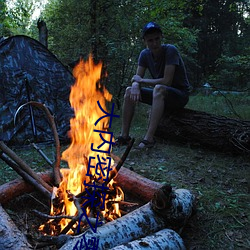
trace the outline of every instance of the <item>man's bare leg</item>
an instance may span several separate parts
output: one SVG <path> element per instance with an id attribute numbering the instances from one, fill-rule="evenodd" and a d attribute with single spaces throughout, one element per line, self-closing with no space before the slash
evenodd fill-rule
<path id="1" fill-rule="evenodd" d="M 154 135 L 164 111 L 165 102 L 164 101 L 165 97 L 166 89 L 160 85 L 156 85 L 154 89 L 153 96 L 153 100 L 151 112 L 150 120 L 149 124 L 148 129 L 144 138 L 144 140 L 146 140 L 153 143 L 154 141 Z M 145 145 L 142 143 L 141 142 L 138 146 L 143 148 Z"/>
<path id="2" fill-rule="evenodd" d="M 130 99 L 130 89 L 129 87 L 126 91 L 124 98 L 122 116 L 122 127 L 121 136 L 126 139 L 127 138 L 129 137 L 129 133 L 132 120 L 134 115 L 135 109 L 135 103 L 134 101 Z"/>

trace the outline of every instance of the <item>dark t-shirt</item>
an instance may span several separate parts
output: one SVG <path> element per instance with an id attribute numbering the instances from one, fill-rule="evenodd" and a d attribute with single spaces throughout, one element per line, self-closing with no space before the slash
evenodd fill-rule
<path id="1" fill-rule="evenodd" d="M 153 79 L 162 78 L 164 77 L 164 73 L 165 65 L 175 65 L 175 71 L 172 84 L 171 86 L 178 89 L 183 90 L 187 90 L 188 92 L 190 88 L 190 84 L 188 80 L 184 63 L 177 49 L 174 45 L 168 44 L 163 44 L 162 47 L 164 50 L 164 54 L 163 52 L 156 62 L 153 58 L 151 51 L 147 48 L 141 51 L 138 61 L 138 65 L 148 69 Z"/>

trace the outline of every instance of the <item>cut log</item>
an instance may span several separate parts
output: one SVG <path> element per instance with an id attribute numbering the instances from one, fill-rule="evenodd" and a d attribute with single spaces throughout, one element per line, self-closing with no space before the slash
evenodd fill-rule
<path id="1" fill-rule="evenodd" d="M 33 249 L 30 245 L 27 240 L 24 236 L 17 228 L 11 219 L 5 211 L 0 204 L 0 249 L 10 250 L 19 249 L 17 250 L 22 250 Z"/>
<path id="2" fill-rule="evenodd" d="M 0 202 L 1 204 L 5 204 L 9 202 L 11 200 L 15 198 L 24 194 L 25 193 L 29 193 L 35 191 L 35 189 L 34 187 L 23 180 L 21 179 L 16 179 L 12 181 L 11 181 L 0 186 Z M 37 175 L 46 182 L 48 183 L 52 183 L 53 181 L 53 176 L 52 172 L 45 172 L 43 173 L 38 173 Z"/>
<path id="3" fill-rule="evenodd" d="M 192 213 L 192 208 L 194 204 L 194 196 L 187 190 L 182 189 L 177 192 L 167 189 L 170 192 L 166 192 L 165 188 L 160 188 L 159 193 L 155 195 L 152 201 L 124 216 L 106 224 L 98 228 L 96 233 L 90 230 L 81 235 L 70 238 L 60 250 L 66 250 L 72 248 L 75 250 L 82 249 L 84 243 L 94 238 L 98 239 L 99 241 L 98 249 L 109 249 L 121 244 L 124 244 L 157 232 L 167 227 L 177 227 L 176 222 L 180 225 L 183 226 Z M 173 221 L 175 225 L 171 225 Z M 174 220 L 171 219 L 173 215 Z M 183 219 L 182 223 L 179 222 Z"/>
<path id="4" fill-rule="evenodd" d="M 158 182 L 153 181 L 142 176 L 126 168 L 122 167 L 115 178 L 114 179 L 123 190 L 125 193 L 129 193 L 132 195 L 136 198 L 143 202 L 148 202 L 152 199 L 154 194 L 154 193 L 163 185 Z"/>
<path id="5" fill-rule="evenodd" d="M 151 250 L 167 250 L 165 249 L 172 250 L 184 250 L 186 249 L 183 241 L 181 237 L 174 231 L 170 229 L 163 229 L 154 234 L 145 237 L 122 245 L 117 246 L 111 249 L 112 250 L 146 250 L 144 249 Z"/>
<path id="6" fill-rule="evenodd" d="M 125 193 L 127 192 L 131 194 L 136 198 L 137 198 L 144 203 L 149 202 L 152 198 L 157 189 L 158 189 L 162 186 L 160 183 L 152 181 L 126 168 L 122 167 L 115 178 L 115 180 Z M 14 198 L 26 193 L 34 191 L 34 187 L 27 183 L 21 179 L 17 179 L 10 182 L 4 184 L 0 186 L 0 203 L 4 204 Z M 45 172 L 37 175 L 47 183 L 53 183 L 53 174 L 50 172 Z"/>
<path id="7" fill-rule="evenodd" d="M 168 140 L 173 140 L 186 143 L 193 145 L 199 144 L 208 148 L 226 152 L 249 153 L 250 151 L 250 121 L 246 121 L 214 115 L 203 112 L 188 109 L 184 109 L 170 115 L 164 115 L 156 131 L 155 136 L 161 138 Z"/>

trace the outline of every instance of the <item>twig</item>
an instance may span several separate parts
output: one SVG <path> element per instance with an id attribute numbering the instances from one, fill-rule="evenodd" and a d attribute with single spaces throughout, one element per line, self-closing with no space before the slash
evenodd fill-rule
<path id="1" fill-rule="evenodd" d="M 125 151 L 120 160 L 116 166 L 110 173 L 109 179 L 105 182 L 106 185 L 115 177 L 120 169 L 124 163 L 134 143 L 135 139 L 133 137 L 130 141 L 130 142 Z"/>
<path id="2" fill-rule="evenodd" d="M 52 162 L 40 148 L 34 143 L 32 143 L 32 145 L 38 152 L 46 161 L 51 167 L 53 167 L 53 163 Z"/>
<path id="3" fill-rule="evenodd" d="M 53 219 L 56 220 L 65 218 L 66 219 L 72 219 L 76 217 L 74 216 L 60 215 L 56 215 L 54 216 L 45 214 L 39 211 L 34 209 L 35 210 L 32 210 L 35 214 L 36 215 L 41 218 L 49 219 Z"/>

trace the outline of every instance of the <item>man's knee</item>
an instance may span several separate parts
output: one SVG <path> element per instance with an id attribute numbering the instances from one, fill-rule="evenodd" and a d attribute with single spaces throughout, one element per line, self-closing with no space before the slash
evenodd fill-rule
<path id="1" fill-rule="evenodd" d="M 164 97 L 166 95 L 167 91 L 164 85 L 156 84 L 158 85 L 155 85 L 153 93 L 154 98 L 159 97 Z"/>

